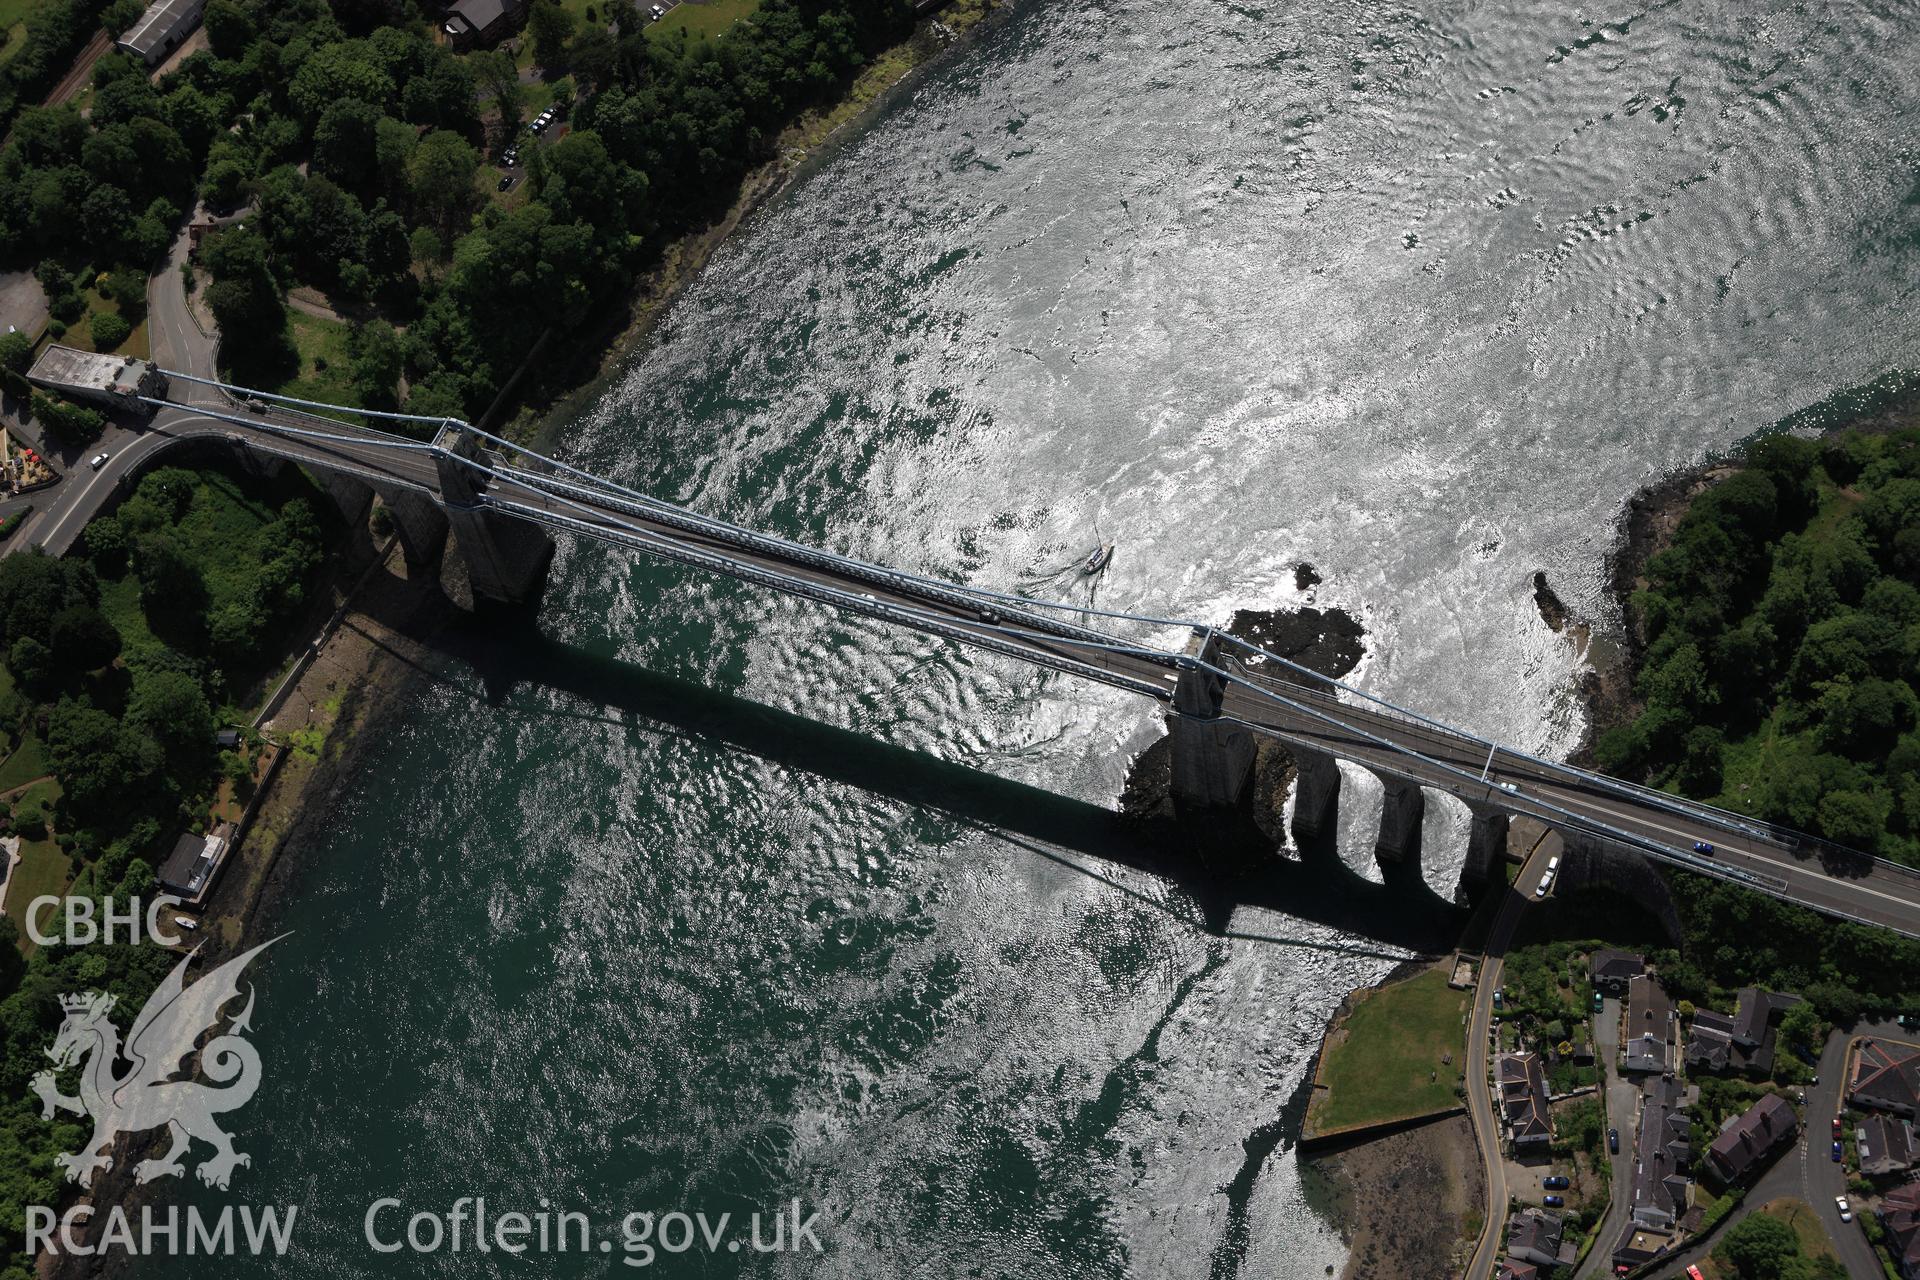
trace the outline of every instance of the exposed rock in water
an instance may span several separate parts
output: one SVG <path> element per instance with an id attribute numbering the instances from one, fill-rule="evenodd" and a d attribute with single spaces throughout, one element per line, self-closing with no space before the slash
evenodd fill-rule
<path id="1" fill-rule="evenodd" d="M 1536 571 L 1532 581 L 1536 606 L 1542 619 L 1551 630 L 1558 633 L 1565 629 L 1569 616 L 1566 607 L 1551 586 L 1544 571 Z"/>
<path id="2" fill-rule="evenodd" d="M 1261 611 L 1237 610 L 1225 630 L 1229 634 L 1264 648 L 1322 675 L 1337 678 L 1353 670 L 1364 655 L 1364 628 L 1352 616 L 1337 608 L 1325 610 L 1307 607 L 1294 610 Z"/>
<path id="3" fill-rule="evenodd" d="M 1304 592 L 1321 583 L 1323 579 L 1312 564 L 1302 561 L 1294 566 L 1294 577 L 1296 589 Z"/>

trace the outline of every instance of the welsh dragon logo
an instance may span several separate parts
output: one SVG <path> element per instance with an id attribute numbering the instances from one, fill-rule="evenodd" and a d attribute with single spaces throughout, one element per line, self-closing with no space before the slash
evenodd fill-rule
<path id="1" fill-rule="evenodd" d="M 245 967 L 275 938 L 232 959 L 188 987 L 183 978 L 199 948 L 183 958 L 140 1009 L 122 1049 L 117 1029 L 108 1018 L 116 997 L 96 992 L 61 996 L 65 1017 L 48 1055 L 61 1070 L 84 1060 L 77 1098 L 59 1094 L 53 1071 L 42 1071 L 30 1081 L 49 1120 L 59 1110 L 92 1117 L 93 1135 L 79 1151 L 54 1158 L 69 1181 L 88 1186 L 95 1171 L 112 1168 L 110 1147 L 117 1135 L 168 1127 L 172 1146 L 162 1158 L 143 1160 L 134 1169 L 137 1183 L 185 1173 L 180 1159 L 195 1138 L 213 1146 L 216 1152 L 195 1170 L 202 1182 L 225 1190 L 235 1167 L 251 1164 L 249 1156 L 234 1149 L 231 1137 L 216 1124 L 215 1116 L 241 1108 L 257 1091 L 261 1068 L 258 1053 L 240 1033 L 249 1030 L 254 994 L 249 984 L 246 1005 L 230 1026 L 198 1049 L 199 1072 L 223 1088 L 192 1079 L 174 1079 L 202 1034 L 217 1027 L 223 1006 L 240 995 L 239 982 Z M 132 1065 L 123 1075 L 113 1074 L 122 1055 Z"/>

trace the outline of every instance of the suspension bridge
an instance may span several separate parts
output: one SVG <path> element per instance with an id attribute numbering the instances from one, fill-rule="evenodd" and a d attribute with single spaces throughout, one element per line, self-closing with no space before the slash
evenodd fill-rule
<path id="1" fill-rule="evenodd" d="M 1776 826 L 1497 743 L 1329 678 L 1200 621 L 1107 611 L 948 582 L 816 548 L 692 511 L 547 457 L 461 421 L 321 405 L 168 370 L 165 395 L 145 398 L 155 416 L 113 463 L 120 487 L 181 441 L 222 442 L 245 464 L 268 471 L 292 462 L 310 470 L 349 519 L 361 518 L 378 494 L 412 563 L 436 562 L 450 533 L 477 596 L 513 603 L 538 594 L 556 533 L 593 539 L 1151 698 L 1170 708 L 1174 799 L 1184 809 L 1232 806 L 1247 785 L 1259 736 L 1283 740 L 1297 763 L 1293 825 L 1309 835 L 1332 829 L 1340 787 L 1339 761 L 1369 770 L 1384 784 L 1377 853 L 1384 861 L 1417 857 L 1426 790 L 1451 793 L 1473 814 L 1466 878 L 1497 875 L 1510 817 L 1530 815 L 1570 839 L 1617 846 L 1847 919 L 1920 937 L 1920 873 Z M 54 555 L 70 550 L 90 516 L 105 508 L 115 485 L 101 484 L 85 503 L 42 534 L 41 544 Z"/>

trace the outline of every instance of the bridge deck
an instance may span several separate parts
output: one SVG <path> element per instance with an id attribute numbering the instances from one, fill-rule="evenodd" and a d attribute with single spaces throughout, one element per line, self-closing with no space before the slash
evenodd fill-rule
<path id="1" fill-rule="evenodd" d="M 1730 827 L 1727 814 L 1496 748 L 1489 763 L 1485 741 L 1233 662 L 1221 714 L 1288 741 L 1484 804 L 1632 845 L 1674 862 L 1703 864 L 1689 852 L 1697 840 L 1715 845 L 1711 870 L 1804 905 L 1920 936 L 1920 875 L 1864 858 L 1836 870 L 1757 828 Z M 664 508 L 590 478 L 568 477 L 542 465 L 523 469 L 488 453 L 475 461 L 489 471 L 482 501 L 501 514 L 653 554 L 1170 702 L 1184 656 L 1126 641 L 1044 612 L 824 553 Z M 151 453 L 179 440 L 212 437 L 321 470 L 352 475 L 379 489 L 414 489 L 442 503 L 440 471 L 447 453 L 382 431 L 281 408 L 258 414 L 204 392 L 162 408 L 140 442 Z M 82 511 L 58 524 L 42 541 L 56 555 L 72 546 L 89 513 Z"/>

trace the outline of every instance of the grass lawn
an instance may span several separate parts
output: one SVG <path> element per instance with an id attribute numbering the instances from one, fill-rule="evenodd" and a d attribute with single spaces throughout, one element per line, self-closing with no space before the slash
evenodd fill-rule
<path id="1" fill-rule="evenodd" d="M 358 398 L 353 389 L 348 348 L 348 327 L 340 322 L 289 309 L 289 321 L 299 358 L 299 372 L 277 386 L 261 388 L 293 397 L 344 405 L 358 404 Z"/>
<path id="2" fill-rule="evenodd" d="M 1826 1232 L 1814 1209 L 1805 1202 L 1795 1197 L 1784 1197 L 1767 1202 L 1756 1211 L 1784 1222 L 1793 1229 L 1798 1239 L 1801 1253 L 1808 1258 L 1838 1257 Z M 1736 1280 L 1736 1272 L 1710 1257 L 1699 1264 L 1709 1280 Z"/>
<path id="3" fill-rule="evenodd" d="M 119 304 L 103 297 L 96 288 L 87 287 L 80 290 L 80 296 L 87 305 L 87 312 L 70 324 L 65 335 L 56 340 L 61 344 L 81 350 L 91 351 L 95 350 L 91 334 L 91 318 L 97 314 L 120 314 L 122 309 Z M 113 350 L 117 353 L 145 359 L 151 357 L 147 320 L 143 315 L 126 340 Z"/>
<path id="4" fill-rule="evenodd" d="M 1416 1116 L 1457 1106 L 1456 1088 L 1462 1086 L 1469 993 L 1448 988 L 1445 972 L 1433 969 L 1393 985 L 1367 992 L 1357 998 L 1347 1021 L 1323 1053 L 1318 1082 L 1326 1087 L 1313 1102 L 1311 1122 L 1319 1132 Z"/>
<path id="5" fill-rule="evenodd" d="M 0 66 L 4 66 L 21 48 L 28 32 L 24 21 L 15 21 L 0 27 L 6 37 L 5 43 L 0 45 Z M 8 0 L 0 0 L 0 13 L 11 11 L 13 4 Z"/>
<path id="6" fill-rule="evenodd" d="M 648 30 L 659 37 L 671 38 L 674 32 L 685 31 L 697 38 L 703 39 L 723 34 L 742 18 L 749 16 L 758 9 L 758 0 L 687 0 L 669 11 L 663 20 L 649 25 Z"/>
<path id="7" fill-rule="evenodd" d="M 0 794 L 48 774 L 48 766 L 43 745 L 35 734 L 28 733 L 0 766 Z"/>
<path id="8" fill-rule="evenodd" d="M 22 949 L 32 949 L 25 933 L 25 917 L 28 906 L 36 896 L 63 894 L 71 880 L 73 870 L 72 861 L 52 838 L 22 839 L 20 860 L 6 889 L 6 914 L 19 926 Z M 57 783 L 45 782 L 31 789 L 12 806 L 35 799 L 50 815 L 61 793 Z"/>

